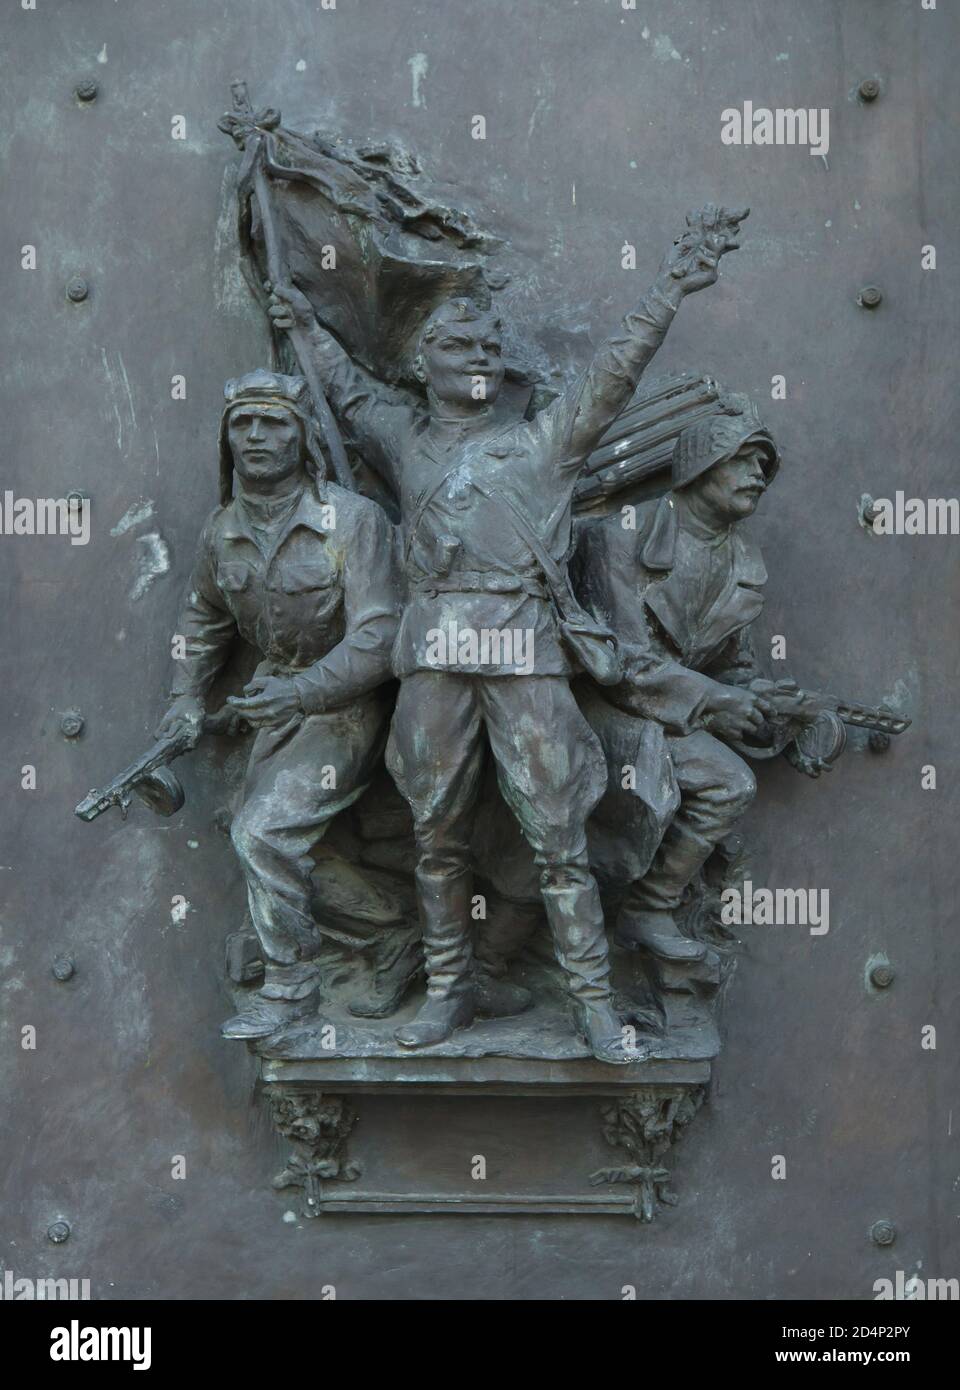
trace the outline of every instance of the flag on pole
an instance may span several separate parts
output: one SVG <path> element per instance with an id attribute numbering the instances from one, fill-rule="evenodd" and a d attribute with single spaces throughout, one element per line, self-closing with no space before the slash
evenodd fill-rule
<path id="1" fill-rule="evenodd" d="M 467 296 L 486 306 L 492 301 L 486 262 L 502 243 L 481 231 L 468 215 L 419 191 L 420 169 L 411 155 L 390 146 L 359 147 L 289 130 L 280 124 L 279 112 L 230 113 L 220 125 L 242 148 L 254 132 L 262 145 L 262 164 L 270 182 L 271 210 L 290 279 L 309 299 L 320 322 L 334 333 L 351 355 L 380 379 L 391 382 L 408 379 L 419 330 L 433 308 L 448 297 Z M 262 217 L 253 193 L 252 160 L 242 161 L 238 176 L 238 229 L 246 276 L 256 297 L 266 306 L 263 282 L 268 279 Z M 527 379 L 526 369 L 513 363 L 514 379 Z"/>

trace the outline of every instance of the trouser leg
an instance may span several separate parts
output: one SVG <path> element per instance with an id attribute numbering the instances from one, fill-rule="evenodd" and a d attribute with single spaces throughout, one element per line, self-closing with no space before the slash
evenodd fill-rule
<path id="1" fill-rule="evenodd" d="M 670 740 L 670 753 L 681 794 L 680 805 L 672 823 L 667 829 L 646 876 L 629 887 L 622 901 L 616 927 L 616 940 L 623 946 L 645 949 L 661 959 L 678 962 L 703 960 L 707 951 L 703 943 L 683 935 L 674 917 L 685 891 L 718 842 L 748 806 L 755 792 L 755 780 L 749 766 L 733 751 L 703 730 L 688 737 Z"/>
<path id="2" fill-rule="evenodd" d="M 473 677 L 420 671 L 402 681 L 387 748 L 387 765 L 413 813 L 418 856 L 415 872 L 428 976 L 428 1001 L 449 1001 L 465 995 L 471 984 L 472 951 L 471 890 L 471 830 L 483 759 L 482 730 Z"/>
<path id="3" fill-rule="evenodd" d="M 684 738 L 671 739 L 670 750 L 681 795 L 680 806 L 672 823 L 668 828 L 646 876 L 628 890 L 626 902 L 632 910 L 672 913 L 680 905 L 683 892 L 719 842 L 744 813 L 755 795 L 756 783 L 752 771 L 742 758 L 717 739 L 702 731 Z"/>
<path id="4" fill-rule="evenodd" d="M 484 715 L 502 794 L 518 820 L 540 868 L 540 888 L 557 955 L 573 997 L 588 1004 L 609 1001 L 611 993 L 607 945 L 599 891 L 588 864 L 585 823 L 606 788 L 606 765 L 600 743 L 581 713 L 563 677 L 500 677 L 483 682 Z"/>
<path id="5" fill-rule="evenodd" d="M 311 907 L 313 851 L 333 817 L 361 794 L 382 746 L 384 715 L 382 705 L 370 699 L 347 712 L 306 717 L 296 725 L 260 730 L 252 748 L 241 809 L 232 823 L 231 838 L 245 876 L 251 922 L 259 940 L 266 970 L 262 998 L 293 1001 L 307 998 L 317 986 L 317 968 L 310 963 L 320 944 Z"/>

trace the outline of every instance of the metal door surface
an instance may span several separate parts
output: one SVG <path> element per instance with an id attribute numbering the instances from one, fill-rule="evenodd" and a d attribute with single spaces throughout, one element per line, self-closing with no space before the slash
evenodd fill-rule
<path id="1" fill-rule="evenodd" d="M 959 1277 L 957 1128 L 957 623 L 957 535 L 872 534 L 863 499 L 957 495 L 956 14 L 915 0 L 661 0 L 634 8 L 615 0 L 443 0 L 231 1 L 10 1 L 2 27 L 4 518 L 19 498 L 89 498 L 90 538 L 0 533 L 4 616 L 0 953 L 0 1247 L 4 1268 L 26 1277 L 89 1278 L 93 1298 L 313 1299 L 332 1286 L 342 1298 L 621 1299 L 626 1286 L 643 1299 L 873 1299 L 877 1279 Z M 223 825 L 244 754 L 220 743 L 179 764 L 187 805 L 168 821 L 136 808 L 86 827 L 71 814 L 78 799 L 147 744 L 168 692 L 170 639 L 203 518 L 216 503 L 216 434 L 224 380 L 270 362 L 268 328 L 239 270 L 232 147 L 216 127 L 239 75 L 257 100 L 358 140 L 397 139 L 537 270 L 520 291 L 550 360 L 578 366 L 638 295 L 682 213 L 709 200 L 752 208 L 742 244 L 715 289 L 683 310 L 657 370 L 706 372 L 755 399 L 784 456 L 776 487 L 751 525 L 770 570 L 764 632 L 785 637 L 789 671 L 811 687 L 897 708 L 913 725 L 887 748 L 856 731 L 831 775 L 809 782 L 781 761 L 759 767 L 759 794 L 741 830 L 756 883 L 829 890 L 829 928 L 746 926 L 719 1017 L 723 1045 L 704 1106 L 670 1159 L 681 1200 L 648 1225 L 598 1215 L 352 1212 L 304 1222 L 269 1182 L 281 1159 L 245 1048 L 222 1040 L 224 941 L 244 920 L 242 881 Z M 529 1177 L 535 1148 L 603 1147 L 594 1099 L 577 1110 L 580 1139 L 551 1100 L 417 1097 L 385 1095 L 359 1122 L 397 1154 L 379 1181 L 417 1173 L 425 1131 L 448 1171 L 468 1175 L 478 1151 L 508 1186 Z M 829 111 L 827 146 L 724 142 L 724 111 L 758 108 Z"/>

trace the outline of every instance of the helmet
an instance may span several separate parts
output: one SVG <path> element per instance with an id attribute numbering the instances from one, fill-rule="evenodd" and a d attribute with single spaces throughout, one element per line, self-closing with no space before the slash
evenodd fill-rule
<path id="1" fill-rule="evenodd" d="M 224 389 L 225 404 L 219 427 L 220 506 L 226 506 L 232 498 L 234 465 L 228 434 L 228 422 L 233 410 L 246 406 L 287 410 L 300 420 L 303 429 L 307 468 L 314 478 L 321 480 L 327 477 L 320 431 L 312 412 L 312 399 L 305 378 L 298 376 L 291 376 L 262 369 L 258 369 L 237 379 L 228 380 Z"/>
<path id="2" fill-rule="evenodd" d="M 768 484 L 779 469 L 780 455 L 773 438 L 763 425 L 755 408 L 747 396 L 728 394 L 720 398 L 717 412 L 683 430 L 677 438 L 672 457 L 672 485 L 675 490 L 682 489 L 715 465 L 731 459 L 743 444 L 750 442 L 762 445 L 765 455 L 763 467 Z"/>

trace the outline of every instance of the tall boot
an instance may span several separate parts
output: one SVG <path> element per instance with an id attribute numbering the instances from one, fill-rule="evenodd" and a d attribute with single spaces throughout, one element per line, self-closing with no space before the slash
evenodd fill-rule
<path id="1" fill-rule="evenodd" d="M 622 1021 L 613 1009 L 607 946 L 602 907 L 596 882 L 587 868 L 577 865 L 549 866 L 541 875 L 541 891 L 553 939 L 557 959 L 565 973 L 572 1001 L 575 1024 L 595 1057 L 602 1061 L 621 1064 L 637 1059 L 625 1052 Z"/>
<path id="2" fill-rule="evenodd" d="M 700 961 L 706 956 L 706 946 L 681 933 L 674 916 L 681 903 L 683 892 L 713 851 L 715 841 L 697 833 L 679 817 L 668 828 L 646 876 L 628 889 L 622 902 L 615 930 L 615 941 L 628 949 L 645 949 L 665 960 L 682 961 Z"/>
<path id="3" fill-rule="evenodd" d="M 456 1029 L 473 1023 L 476 1006 L 476 994 L 472 972 L 473 963 L 471 921 L 469 912 L 471 875 L 468 869 L 459 869 L 453 874 L 428 870 L 419 866 L 416 871 L 428 980 L 427 998 L 414 1019 L 396 1030 L 395 1037 L 400 1044 L 413 1049 L 445 1041 Z"/>

